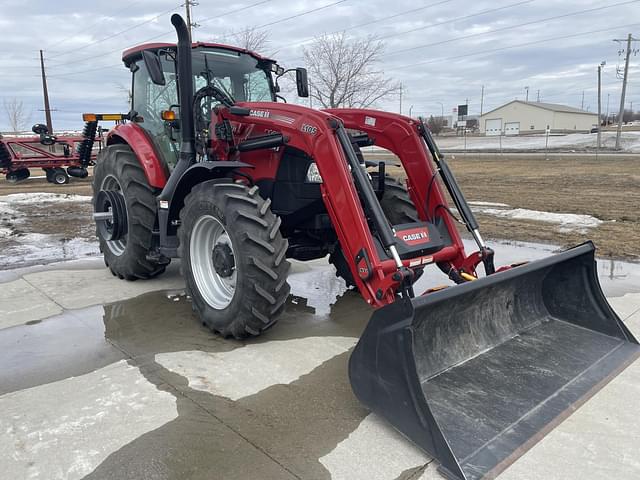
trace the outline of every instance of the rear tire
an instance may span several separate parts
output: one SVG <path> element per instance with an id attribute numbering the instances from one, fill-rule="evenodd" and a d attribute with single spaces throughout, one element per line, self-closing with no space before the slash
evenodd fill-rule
<path id="1" fill-rule="evenodd" d="M 415 207 L 404 184 L 387 175 L 385 178 L 385 188 L 383 196 L 380 202 L 385 215 L 392 225 L 396 225 L 406 223 L 410 223 L 419 221 L 419 217 Z M 377 185 L 379 175 L 377 172 L 371 174 L 373 184 Z"/>
<path id="2" fill-rule="evenodd" d="M 156 220 L 156 199 L 153 188 L 149 185 L 143 170 L 136 156 L 128 145 L 117 144 L 107 146 L 100 154 L 95 166 L 93 179 L 94 207 L 97 195 L 100 190 L 118 190 L 124 196 L 126 208 L 128 231 L 122 240 L 106 241 L 97 230 L 100 248 L 103 253 L 106 266 L 110 269 L 113 275 L 126 280 L 148 279 L 163 273 L 169 261 L 155 262 L 147 258 L 153 246 L 153 230 Z"/>
<path id="3" fill-rule="evenodd" d="M 419 221 L 419 216 L 406 188 L 402 183 L 389 176 L 385 176 L 385 189 L 380 204 L 385 215 L 391 224 L 396 225 L 406 223 L 410 223 Z M 336 276 L 340 277 L 344 279 L 347 287 L 356 287 L 356 284 L 343 253 L 341 248 L 338 244 L 335 249 L 331 254 L 328 261 L 336 267 Z M 414 282 L 423 274 L 423 268 L 418 269 L 414 269 L 415 274 L 414 278 Z M 373 185 L 377 185 L 379 174 L 375 172 L 371 174 Z"/>
<path id="4" fill-rule="evenodd" d="M 242 338 L 258 335 L 276 322 L 278 315 L 282 312 L 290 290 L 287 280 L 290 264 L 285 258 L 288 244 L 279 231 L 280 219 L 270 211 L 270 200 L 263 200 L 256 187 L 249 188 L 241 184 L 205 182 L 194 187 L 185 200 L 185 205 L 180 214 L 179 249 L 187 291 L 192 299 L 192 305 L 202 321 L 212 330 L 226 337 Z"/>

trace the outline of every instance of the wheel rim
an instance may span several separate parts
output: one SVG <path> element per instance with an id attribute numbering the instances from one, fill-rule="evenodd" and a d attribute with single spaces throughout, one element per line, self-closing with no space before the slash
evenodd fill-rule
<path id="1" fill-rule="evenodd" d="M 110 240 L 102 239 L 104 240 L 109 251 L 116 256 L 121 256 L 125 251 L 127 242 L 128 234 L 124 234 L 123 237 L 117 240 Z M 109 175 L 104 178 L 100 190 L 110 190 L 124 192 L 117 178 L 112 175 Z M 125 202 L 125 212 L 127 209 L 125 200 Z M 128 221 L 128 210 L 126 214 Z M 111 207 L 109 207 L 109 211 L 111 211 Z"/>
<path id="2" fill-rule="evenodd" d="M 232 273 L 228 276 L 223 276 L 218 273 L 214 265 L 213 253 L 216 246 L 226 245 L 231 251 L 233 258 L 236 258 L 234 247 L 228 233 L 220 221 L 211 215 L 204 215 L 198 219 L 192 229 L 190 243 L 190 261 L 193 278 L 199 293 L 208 305 L 219 310 L 226 308 L 231 302 L 235 294 L 237 278 L 237 264 L 233 268 Z"/>

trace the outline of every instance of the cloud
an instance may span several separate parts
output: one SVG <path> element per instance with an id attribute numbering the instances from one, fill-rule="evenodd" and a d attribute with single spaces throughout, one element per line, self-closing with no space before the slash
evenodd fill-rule
<path id="1" fill-rule="evenodd" d="M 264 27 L 270 34 L 270 48 L 283 66 L 302 65 L 302 45 L 315 36 L 344 29 L 354 38 L 370 35 L 385 37 L 386 52 L 381 69 L 403 83 L 403 112 L 413 105 L 413 114 L 439 114 L 443 102 L 446 111 L 469 98 L 471 114 L 479 112 L 481 86 L 485 86 L 485 110 L 525 95 L 524 86 L 530 86 L 530 99 L 535 99 L 539 89 L 542 100 L 581 106 L 583 89 L 586 103 L 593 110 L 596 105 L 596 66 L 605 59 L 607 63 L 603 80 L 603 97 L 610 96 L 612 111 L 617 110 L 621 85 L 615 74 L 616 67 L 622 63 L 614 38 L 624 38 L 630 32 L 640 36 L 640 8 L 637 2 L 512 28 L 523 24 L 578 11 L 622 3 L 618 0 L 605 4 L 595 1 L 503 0 L 499 3 L 487 0 L 430 0 L 418 4 L 414 1 L 350 0 L 307 14 L 303 13 L 336 2 L 332 0 L 293 1 L 281 0 L 244 0 L 232 6 L 215 2 L 202 2 L 193 9 L 194 20 L 202 25 L 193 31 L 195 40 L 211 41 L 228 31 L 274 23 Z M 35 0 L 26 11 L 22 1 L 3 0 L 0 7 L 1 12 L 3 69 L 0 73 L 0 99 L 18 97 L 32 109 L 34 120 L 43 117 L 38 55 L 38 48 L 45 51 L 55 128 L 80 128 L 82 111 L 127 111 L 121 85 L 130 85 L 130 74 L 121 63 L 121 51 L 131 46 L 149 41 L 176 41 L 169 19 L 171 11 L 183 12 L 182 2 L 167 0 L 115 0 L 99 3 L 100 11 L 84 1 L 55 2 Z M 629 101 L 640 105 L 640 91 L 632 77 L 627 93 Z M 377 106 L 394 111 L 399 109 L 399 98 L 391 98 Z M 546 40 L 595 30 L 607 31 L 540 42 Z M 6 115 L 0 111 L 0 130 L 7 128 Z M 254 4 L 258 5 L 234 13 L 229 13 Z M 640 74 L 634 65 L 632 76 Z M 280 22 L 284 17 L 299 16 Z M 617 27 L 631 24 L 635 27 Z"/>

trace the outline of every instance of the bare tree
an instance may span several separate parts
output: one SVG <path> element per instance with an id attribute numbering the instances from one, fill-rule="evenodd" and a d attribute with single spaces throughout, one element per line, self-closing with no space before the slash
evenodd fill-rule
<path id="1" fill-rule="evenodd" d="M 384 73 L 376 69 L 376 65 L 380 60 L 384 50 L 383 43 L 370 36 L 364 39 L 351 40 L 343 33 L 324 35 L 315 39 L 308 48 L 303 48 L 306 64 L 309 70 L 310 95 L 325 108 L 348 107 L 365 108 L 388 96 L 399 92 L 400 84 L 389 78 L 385 77 Z"/>
<path id="2" fill-rule="evenodd" d="M 6 98 L 3 102 L 3 107 L 7 116 L 9 124 L 13 132 L 17 132 L 25 130 L 31 117 L 31 112 L 28 113 L 22 101 L 14 97 L 7 102 Z"/>
<path id="3" fill-rule="evenodd" d="M 259 29 L 256 27 L 251 27 L 246 29 L 237 31 L 231 31 L 221 36 L 220 41 L 249 50 L 260 53 L 264 53 L 270 42 L 268 31 Z"/>
<path id="4" fill-rule="evenodd" d="M 126 103 L 129 107 L 130 106 L 133 98 L 132 91 L 131 87 L 119 82 L 114 83 L 116 89 L 120 92 L 121 92 L 123 98 L 126 98 Z"/>

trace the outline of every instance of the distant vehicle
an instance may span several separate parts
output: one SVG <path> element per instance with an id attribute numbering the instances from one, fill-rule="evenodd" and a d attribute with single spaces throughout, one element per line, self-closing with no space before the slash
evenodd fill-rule
<path id="1" fill-rule="evenodd" d="M 590 131 L 590 133 L 598 133 L 599 129 L 599 127 L 593 127 Z"/>

